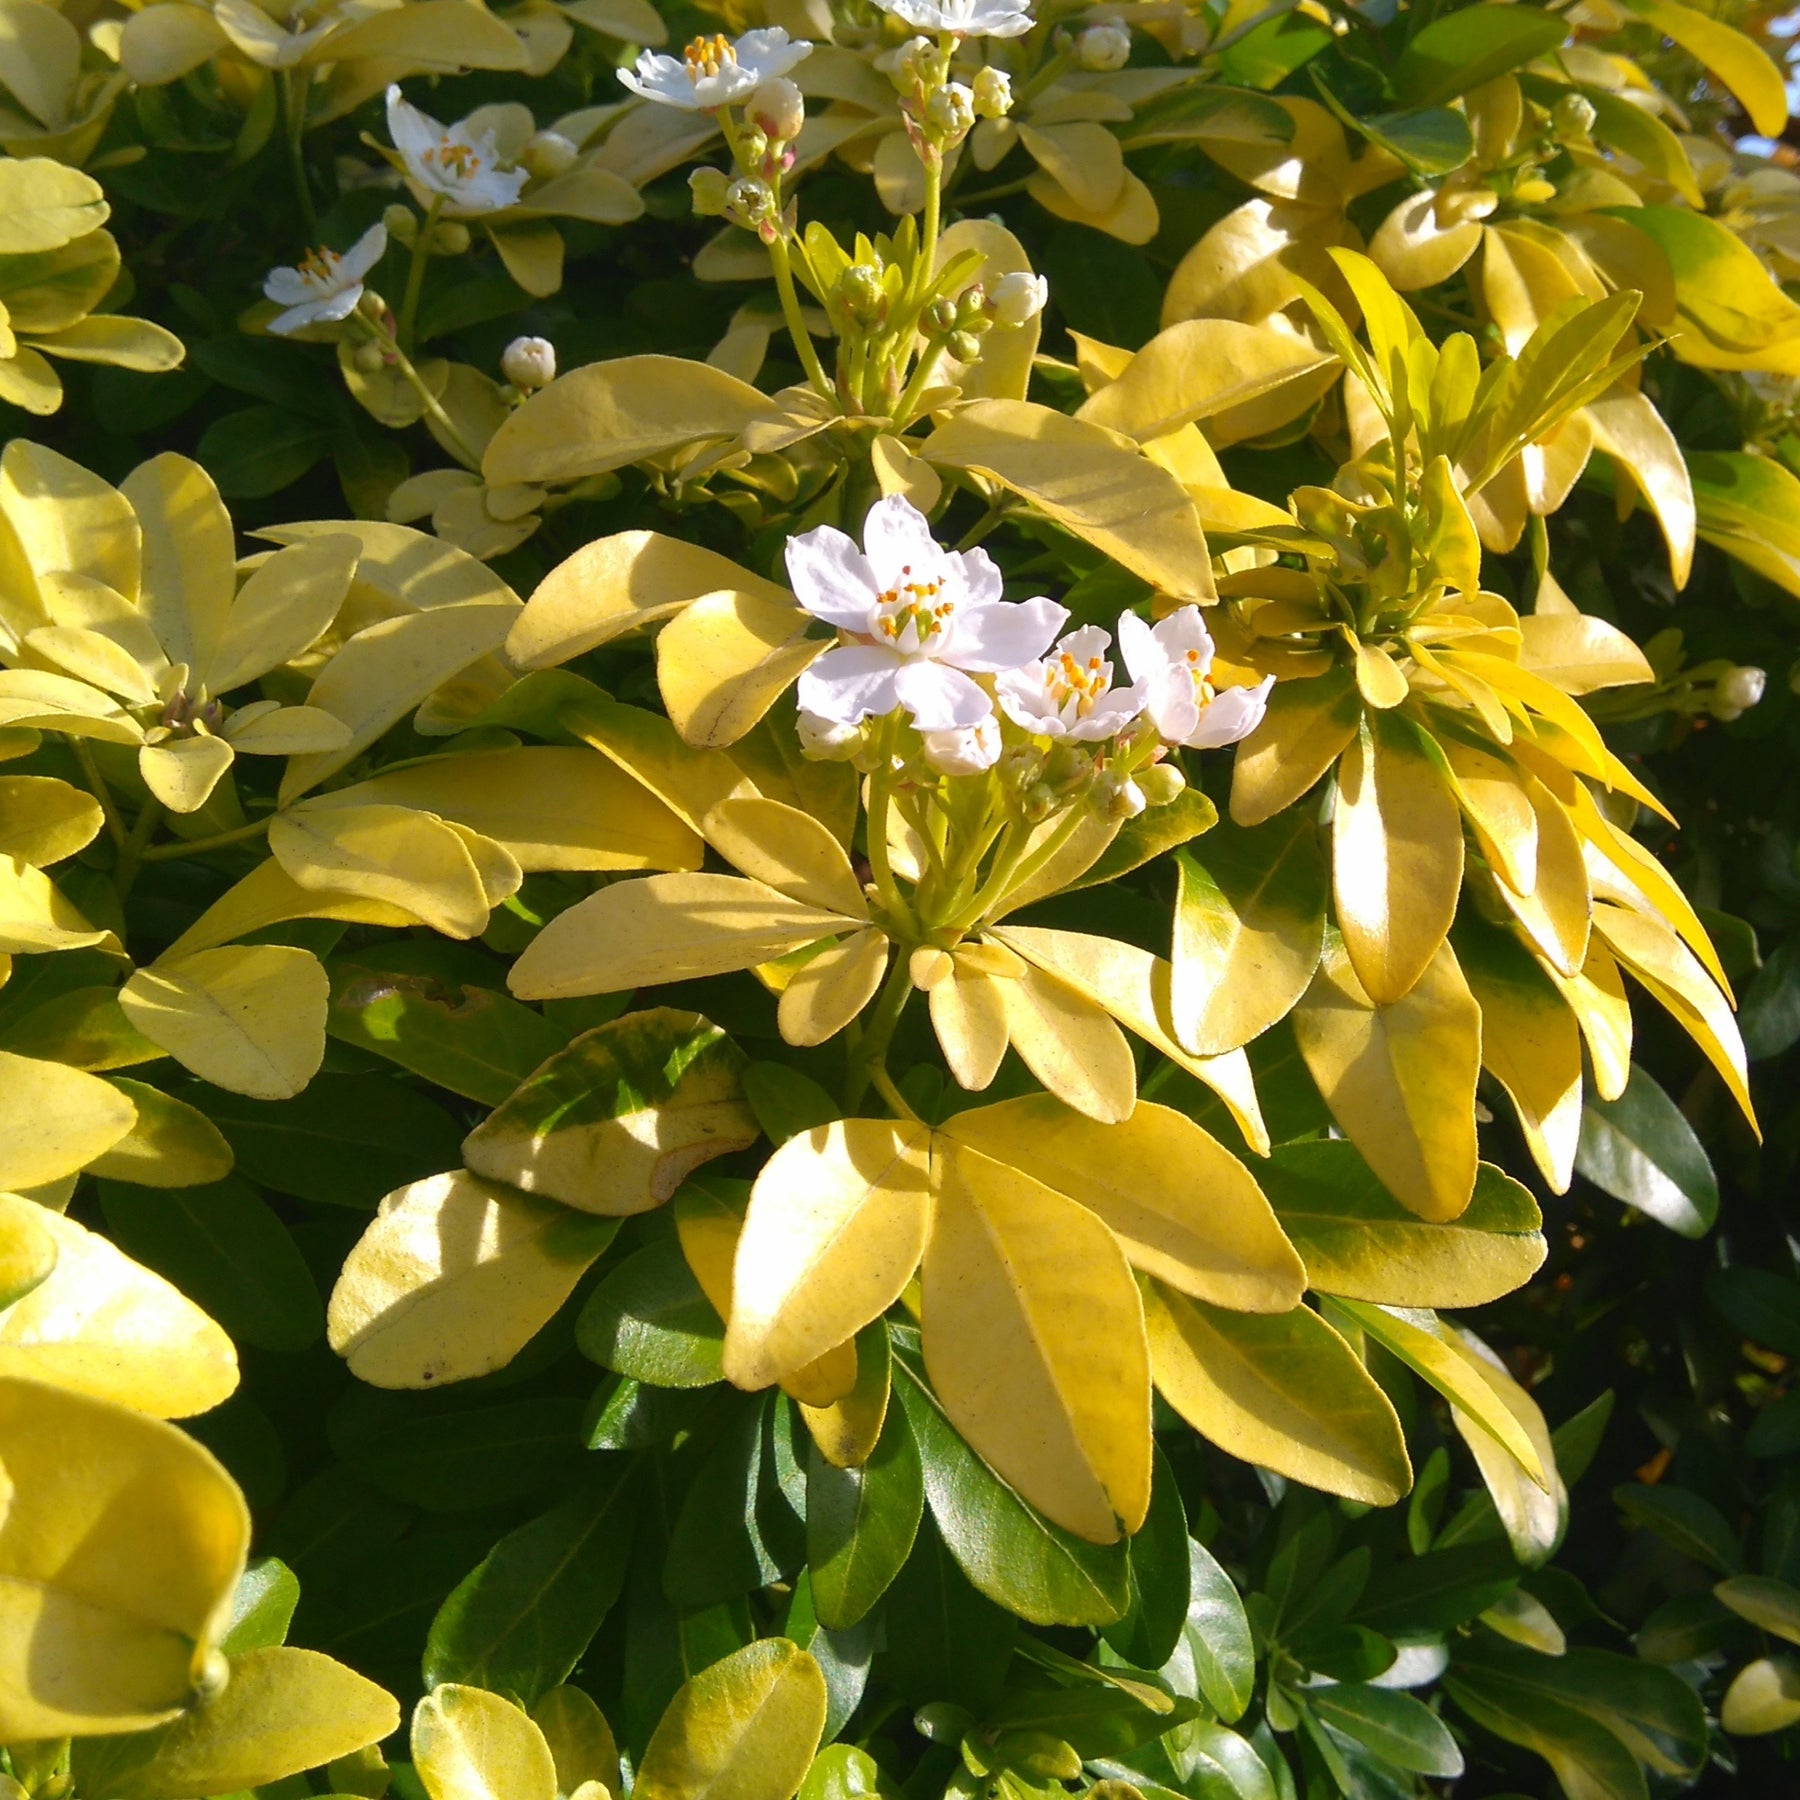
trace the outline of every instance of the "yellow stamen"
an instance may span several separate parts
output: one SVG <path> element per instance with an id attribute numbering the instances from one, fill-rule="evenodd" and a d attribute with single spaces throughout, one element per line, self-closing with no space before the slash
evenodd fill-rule
<path id="1" fill-rule="evenodd" d="M 736 66 L 737 60 L 733 46 L 723 35 L 717 34 L 710 37 L 700 36 L 693 39 L 684 49 L 684 58 L 690 80 L 697 83 L 700 79 L 717 77 L 726 66 Z"/>

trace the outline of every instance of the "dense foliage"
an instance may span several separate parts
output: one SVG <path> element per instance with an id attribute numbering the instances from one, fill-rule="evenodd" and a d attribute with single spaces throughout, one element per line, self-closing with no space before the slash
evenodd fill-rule
<path id="1" fill-rule="evenodd" d="M 1397 6 L 1394 0 L 682 0 L 0 1 L 0 1540 L 0 1800 L 794 1800 L 1306 1800 L 1787 1790 L 1800 1746 L 1800 1104 L 1800 659 L 1800 209 L 1778 35 L 1763 14 L 1659 0 Z"/>

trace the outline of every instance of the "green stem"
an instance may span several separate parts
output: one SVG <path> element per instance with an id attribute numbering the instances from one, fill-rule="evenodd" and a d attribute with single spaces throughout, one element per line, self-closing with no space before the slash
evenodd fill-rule
<path id="1" fill-rule="evenodd" d="M 846 1116 L 854 1117 L 871 1083 L 876 1084 L 891 1106 L 898 1097 L 879 1085 L 886 1077 L 885 1056 L 912 990 L 908 952 L 896 942 L 894 960 L 862 1036 L 849 1057 L 845 1091 Z M 908 1108 L 900 1116 L 911 1116 Z"/>
<path id="2" fill-rule="evenodd" d="M 85 739 L 77 736 L 70 740 L 85 783 L 102 808 L 107 831 L 121 856 L 128 841 L 127 833 L 108 785 Z"/>
<path id="3" fill-rule="evenodd" d="M 457 455 L 472 472 L 480 473 L 482 454 L 471 445 L 421 375 L 394 335 L 363 313 L 354 314 L 384 353 L 394 359 L 403 377 L 414 390 L 424 410 L 440 428 L 453 454 Z"/>
<path id="4" fill-rule="evenodd" d="M 189 857 L 251 840 L 264 834 L 276 815 L 272 813 L 269 818 L 224 832 L 197 839 L 164 843 L 144 850 L 141 859 L 145 863 Z"/>
<path id="5" fill-rule="evenodd" d="M 128 895 L 137 875 L 143 857 L 164 811 L 163 804 L 152 795 L 144 803 L 121 850 L 114 874 L 114 887 L 121 901 Z"/>
<path id="6" fill-rule="evenodd" d="M 890 717 L 883 725 L 875 740 L 878 760 L 870 778 L 867 829 L 867 847 L 871 869 L 880 899 L 893 918 L 909 932 L 914 928 L 913 914 L 898 889 L 893 876 L 888 841 L 888 818 L 893 792 L 893 745 L 898 726 L 898 717 Z"/>
<path id="7" fill-rule="evenodd" d="M 970 549 L 979 543 L 1003 522 L 1010 510 L 1009 504 L 1004 499 L 989 506 L 985 512 L 957 543 L 956 549 L 960 552 Z"/>
<path id="8" fill-rule="evenodd" d="M 814 347 L 803 317 L 793 279 L 787 243 L 784 235 L 778 235 L 768 248 L 785 322 L 810 383 L 822 397 L 833 400 L 837 397 Z"/>
<path id="9" fill-rule="evenodd" d="M 918 362 L 911 377 L 894 410 L 893 427 L 895 432 L 903 431 L 912 421 L 915 409 L 944 350 L 945 344 L 941 339 L 930 342 Z"/>
<path id="10" fill-rule="evenodd" d="M 403 353 L 410 351 L 414 341 L 415 321 L 431 244 L 443 201 L 441 196 L 435 196 L 414 238 L 396 337 Z"/>
<path id="11" fill-rule="evenodd" d="M 309 242 L 317 241 L 318 221 L 304 158 L 305 93 L 297 90 L 297 84 L 308 78 L 302 69 L 290 69 L 273 76 L 277 86 L 278 128 L 285 141 L 291 176 Z"/>

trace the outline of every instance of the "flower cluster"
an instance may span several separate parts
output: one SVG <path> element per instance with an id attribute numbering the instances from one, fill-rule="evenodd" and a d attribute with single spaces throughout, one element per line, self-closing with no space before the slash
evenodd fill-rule
<path id="1" fill-rule="evenodd" d="M 1214 748 L 1240 741 L 1260 722 L 1271 683 L 1216 691 L 1210 681 L 1214 647 L 1196 606 L 1188 605 L 1154 626 L 1127 612 L 1118 622 L 1118 649 L 1130 680 L 1117 683 L 1109 633 L 1091 624 L 1059 637 L 1068 609 L 1044 597 L 1004 600 L 1000 570 L 982 549 L 956 552 L 938 545 L 924 516 L 902 496 L 890 496 L 869 510 L 861 548 L 844 532 L 824 525 L 789 542 L 788 574 L 802 607 L 841 636 L 799 679 L 802 739 L 814 756 L 855 756 L 866 748 L 865 722 L 903 714 L 921 737 L 924 760 L 940 774 L 969 775 L 995 766 L 1007 745 L 1002 718 L 1035 744 L 1090 745 L 1121 811 L 1141 811 L 1144 797 L 1130 776 L 1174 747 Z"/>

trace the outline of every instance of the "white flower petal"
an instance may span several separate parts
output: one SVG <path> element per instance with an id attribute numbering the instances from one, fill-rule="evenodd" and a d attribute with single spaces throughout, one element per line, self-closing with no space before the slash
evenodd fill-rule
<path id="1" fill-rule="evenodd" d="M 1123 659 L 1129 672 L 1137 680 L 1149 679 L 1157 670 L 1166 666 L 1167 661 L 1148 623 L 1134 613 L 1123 613 L 1118 621 L 1117 638 Z"/>
<path id="2" fill-rule="evenodd" d="M 831 526 L 822 526 L 788 541 L 785 553 L 786 566 L 795 595 L 804 609 L 824 622 L 855 633 L 867 632 L 870 612 L 878 597 L 879 588 L 867 558 L 848 535 Z"/>
<path id="3" fill-rule="evenodd" d="M 956 619 L 953 640 L 945 659 L 956 667 L 984 672 L 997 672 L 1018 667 L 1041 656 L 1069 616 L 1066 608 L 1042 596 L 1020 603 L 997 602 L 960 611 Z"/>
<path id="4" fill-rule="evenodd" d="M 877 646 L 849 645 L 829 650 L 800 675 L 797 691 L 798 707 L 838 724 L 853 724 L 870 715 L 890 713 L 899 703 L 895 678 L 903 665 L 896 653 Z"/>
<path id="5" fill-rule="evenodd" d="M 987 694 L 968 676 L 941 663 L 913 659 L 900 665 L 895 677 L 895 689 L 900 703 L 906 707 L 916 727 L 922 731 L 939 731 L 972 726 L 991 713 L 993 706 Z"/>
<path id="6" fill-rule="evenodd" d="M 388 237 L 386 225 L 377 220 L 340 259 L 339 272 L 345 279 L 359 283 L 386 252 Z"/>
<path id="7" fill-rule="evenodd" d="M 322 317 L 318 302 L 307 302 L 290 308 L 269 321 L 268 330 L 279 335 L 287 335 L 310 324 L 321 321 Z"/>
<path id="8" fill-rule="evenodd" d="M 863 528 L 863 545 L 879 589 L 896 587 L 907 569 L 914 580 L 930 580 L 948 560 L 932 534 L 928 520 L 902 495 L 892 495 L 877 501 L 867 514 Z"/>
<path id="9" fill-rule="evenodd" d="M 291 267 L 278 267 L 269 272 L 263 285 L 263 293 L 266 298 L 285 306 L 293 306 L 306 303 L 315 296 L 317 289 L 298 269 Z"/>
<path id="10" fill-rule="evenodd" d="M 1210 704 L 1200 709 L 1197 724 L 1181 741 L 1188 747 L 1199 749 L 1223 747 L 1240 741 L 1257 728 L 1265 713 L 1268 694 L 1273 685 L 1273 677 L 1267 677 L 1256 688 L 1238 687 L 1219 691 Z"/>
<path id="11" fill-rule="evenodd" d="M 1000 570 L 985 550 L 978 547 L 967 552 L 950 554 L 951 563 L 960 565 L 968 597 L 983 603 L 998 601 L 1003 594 L 1003 578 Z"/>

